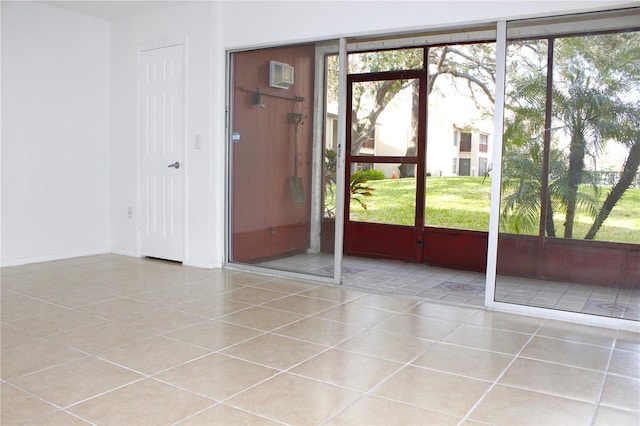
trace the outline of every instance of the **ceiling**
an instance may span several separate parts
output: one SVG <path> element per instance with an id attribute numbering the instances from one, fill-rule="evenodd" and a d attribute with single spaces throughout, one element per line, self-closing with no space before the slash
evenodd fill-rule
<path id="1" fill-rule="evenodd" d="M 111 0 L 89 0 L 83 1 L 49 0 L 51 1 L 38 0 L 38 2 L 76 12 L 82 14 L 109 21 L 113 21 L 128 16 L 141 14 L 174 6 L 190 0 L 171 0 L 141 1 Z"/>

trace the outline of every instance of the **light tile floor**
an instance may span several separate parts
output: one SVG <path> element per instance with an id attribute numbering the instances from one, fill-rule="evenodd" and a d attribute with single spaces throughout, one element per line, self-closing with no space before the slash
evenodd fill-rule
<path id="1" fill-rule="evenodd" d="M 438 425 L 523 424 L 638 425 L 640 421 L 640 334 L 482 310 L 473 306 L 457 306 L 414 298 L 375 294 L 358 289 L 332 286 L 225 269 L 203 270 L 165 262 L 112 255 L 102 255 L 2 269 L 2 398 L 1 425 L 188 425 L 285 424 L 304 425 L 401 424 Z"/>
<path id="2" fill-rule="evenodd" d="M 415 297 L 422 299 L 474 306 L 484 306 L 485 290 L 485 273 L 463 271 L 395 261 L 348 257 L 344 257 L 343 284 L 349 287 L 382 294 Z M 517 304 L 640 321 L 640 288 L 616 288 L 503 276 L 498 276 L 496 288 L 496 301 Z M 333 256 L 322 254 L 302 254 L 259 264 L 263 266 L 298 272 L 309 272 L 319 275 L 333 275 Z"/>

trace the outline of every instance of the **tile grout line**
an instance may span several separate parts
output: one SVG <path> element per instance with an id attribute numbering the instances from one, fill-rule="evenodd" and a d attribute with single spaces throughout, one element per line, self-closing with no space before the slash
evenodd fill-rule
<path id="1" fill-rule="evenodd" d="M 446 413 L 436 410 L 418 406 L 407 402 L 379 396 L 374 394 L 375 390 L 382 386 L 402 370 L 410 366 L 412 366 L 415 361 L 429 351 L 429 349 L 425 349 L 415 356 L 407 361 L 386 377 L 371 388 L 361 396 L 345 407 L 337 413 L 324 421 L 323 425 L 333 419 L 364 398 L 368 396 L 381 398 L 407 405 L 413 406 L 418 408 L 451 416 L 458 417 L 449 413 Z M 466 321 L 462 322 L 455 328 L 447 334 L 441 337 L 439 341 L 418 338 L 414 336 L 409 336 L 421 340 L 423 340 L 436 343 L 435 345 L 442 343 L 446 338 L 460 328 Z M 397 316 L 402 314 L 405 312 L 401 312 L 394 315 Z"/>
<path id="2" fill-rule="evenodd" d="M 420 408 L 425 409 L 424 407 L 420 407 L 409 403 L 388 398 L 378 396 L 373 393 L 376 389 L 383 385 L 399 372 L 411 364 L 426 352 L 426 350 L 419 353 L 419 354 L 404 363 L 400 363 L 399 367 L 365 392 L 352 402 L 336 413 L 323 421 L 320 425 L 324 425 L 347 410 L 354 405 L 363 399 L 368 396 L 372 397 L 376 397 Z M 429 410 L 432 411 L 439 412 L 435 410 Z M 446 412 L 441 414 L 447 414 Z"/>
<path id="3" fill-rule="evenodd" d="M 359 390 L 317 379 L 292 372 L 293 369 L 332 350 L 344 350 L 337 347 L 337 346 L 370 330 L 372 330 L 380 323 L 378 323 L 370 327 L 365 328 L 355 336 L 348 337 L 333 345 L 329 346 L 321 344 L 327 348 L 291 366 L 284 370 L 276 369 L 280 372 L 264 380 L 225 398 L 221 403 L 237 408 L 232 404 L 228 404 L 227 402 L 236 396 L 251 389 L 256 387 L 261 384 L 278 376 L 285 374 L 289 374 L 308 380 L 327 385 L 334 386 L 360 393 L 361 395 L 345 407 L 321 423 L 323 424 L 333 418 L 344 410 L 363 398 L 367 394 Z M 400 367 L 388 376 L 383 381 L 394 375 L 394 374 L 405 366 L 400 363 Z M 226 355 L 243 361 L 247 361 L 246 359 L 237 357 L 237 356 L 224 354 Z M 267 332 L 270 333 L 286 326 L 286 325 Z M 304 342 L 308 342 L 304 340 L 292 337 L 292 339 L 298 340 Z M 274 368 L 266 365 L 257 364 L 272 369 Z M 401 313 L 395 312 L 391 318 Z M 344 305 L 350 302 L 344 302 L 337 306 Z M 349 352 L 359 354 L 359 353 L 345 350 L 345 352 Z M 336 323 L 345 324 L 348 324 L 335 321 Z M 311 315 L 308 317 L 312 317 L 315 315 Z M 275 334 L 277 336 L 281 335 Z M 315 342 L 310 342 L 316 344 Z"/>
<path id="4" fill-rule="evenodd" d="M 207 353 L 195 358 L 167 368 L 158 372 L 151 374 L 142 374 L 144 377 L 129 383 L 112 389 L 101 394 L 102 395 L 143 380 L 148 379 L 154 380 L 196 395 L 199 395 L 214 403 L 206 408 L 188 416 L 190 418 L 217 405 L 226 405 L 245 412 L 257 415 L 264 419 L 268 418 L 261 414 L 253 413 L 245 409 L 239 408 L 225 402 L 241 393 L 275 377 L 281 376 L 284 373 L 293 375 L 317 382 L 331 385 L 361 393 L 363 393 L 358 398 L 335 414 L 333 414 L 321 423 L 326 423 L 358 402 L 367 396 L 373 396 L 394 401 L 394 399 L 381 397 L 373 394 L 374 390 L 377 389 L 389 380 L 405 367 L 409 366 L 413 366 L 412 363 L 429 351 L 433 347 L 426 348 L 412 359 L 404 363 L 400 363 L 399 367 L 381 380 L 364 393 L 356 389 L 342 385 L 335 384 L 322 380 L 292 372 L 293 369 L 331 350 L 339 350 L 354 353 L 359 353 L 336 347 L 347 341 L 363 334 L 370 330 L 376 330 L 396 334 L 401 334 L 403 333 L 383 330 L 379 327 L 387 321 L 407 313 L 410 307 L 401 312 L 388 310 L 376 307 L 363 305 L 359 307 L 391 313 L 392 315 L 383 320 L 367 326 L 358 331 L 354 336 L 347 337 L 331 345 L 313 342 L 297 337 L 282 335 L 278 334 L 278 330 L 282 330 L 284 328 L 310 318 L 316 318 L 345 326 L 352 325 L 352 324 L 325 318 L 318 318 L 317 315 L 340 306 L 346 305 L 368 296 L 366 291 L 358 290 L 363 293 L 357 298 L 346 301 L 337 302 L 332 300 L 336 305 L 317 312 L 312 314 L 301 314 L 296 312 L 265 306 L 266 304 L 296 295 L 303 297 L 310 297 L 300 294 L 315 288 L 322 287 L 320 284 L 305 290 L 284 292 L 280 290 L 275 290 L 268 288 L 264 288 L 258 285 L 271 282 L 269 280 L 258 283 L 248 284 L 237 289 L 229 290 L 230 292 L 244 288 L 256 288 L 275 292 L 284 293 L 282 297 L 278 298 L 258 304 L 253 304 L 237 311 L 232 312 L 234 313 L 243 311 L 253 307 L 263 307 L 268 309 L 301 315 L 301 318 L 268 331 L 255 329 L 238 324 L 230 323 L 220 320 L 220 323 L 243 327 L 251 329 L 261 333 L 257 335 L 217 350 L 214 350 L 177 339 L 165 336 L 166 334 L 189 327 L 190 325 L 166 332 L 160 331 L 151 331 L 150 334 L 135 339 L 129 342 L 114 347 L 120 347 L 125 346 L 134 342 L 154 337 L 161 337 L 202 348 L 207 351 Z M 234 346 L 265 335 L 269 334 L 326 347 L 326 349 L 299 362 L 283 370 L 276 368 L 264 365 L 264 367 L 269 368 L 275 371 L 274 375 L 269 377 L 258 383 L 244 389 L 222 401 L 215 400 L 187 389 L 179 388 L 181 387 L 160 380 L 153 376 L 163 372 L 198 360 L 215 353 L 258 365 L 263 365 L 241 358 L 235 357 L 232 355 L 223 354 L 222 351 Z M 542 337 L 554 340 L 559 340 L 578 343 L 590 346 L 599 347 L 606 346 L 586 342 L 573 337 L 574 340 L 568 340 L 564 338 L 549 336 L 544 336 L 539 334 L 544 326 L 551 321 L 547 319 L 537 327 L 533 333 L 524 333 L 513 330 L 503 329 L 506 331 L 523 334 L 531 334 L 516 355 L 508 354 L 514 357 L 493 382 L 489 380 L 482 380 L 491 383 L 490 387 L 482 395 L 465 415 L 462 419 L 460 424 L 469 419 L 473 412 L 487 396 L 499 383 L 498 383 L 518 359 L 530 359 L 542 362 L 560 365 L 568 365 L 560 363 L 522 356 L 522 353 L 535 337 Z M 609 346 L 609 353 L 599 394 L 592 420 L 593 423 L 596 418 L 604 392 L 604 388 L 611 366 L 613 356 L 615 352 L 615 345 L 620 337 L 620 330 L 618 330 L 616 336 L 613 341 Z M 480 308 L 478 311 L 468 318 L 461 322 L 455 321 L 459 325 L 438 341 L 411 336 L 423 341 L 434 342 L 439 345 L 446 344 L 465 347 L 464 345 L 460 344 L 444 342 L 443 340 L 464 325 L 484 328 L 497 329 L 494 327 L 486 327 L 470 323 L 473 318 L 477 318 L 482 311 Z M 100 357 L 99 353 L 91 353 L 80 349 L 79 352 L 103 361 L 135 372 L 141 375 L 141 373 L 133 369 Z M 37 371 L 28 373 L 20 377 L 26 376 L 65 364 L 73 362 L 87 357 L 82 357 L 51 366 L 47 367 Z M 51 340 L 50 336 L 35 336 L 33 337 L 44 341 L 48 341 L 62 346 L 78 350 L 71 346 Z M 65 408 L 61 406 L 59 409 L 75 417 L 79 417 L 68 411 L 65 410 L 100 395 L 95 395 L 82 401 L 72 404 Z M 204 317 L 199 315 L 191 314 L 203 319 L 197 322 L 195 324 L 208 321 L 218 321 L 221 317 L 232 314 L 228 313 L 214 318 Z M 117 268 L 112 268 L 125 278 L 127 274 L 125 266 L 121 265 Z M 161 284 L 157 289 L 141 292 L 143 293 L 158 290 L 174 288 L 176 286 Z M 52 302 L 32 296 L 24 295 L 18 292 L 14 292 L 16 294 L 60 306 Z M 30 395 L 33 395 L 30 393 L 4 379 L 1 381 Z M 413 306 L 414 307 L 424 302 L 431 303 L 435 301 L 419 299 Z M 392 297 L 407 298 L 400 295 L 392 294 L 381 292 L 380 294 Z M 469 305 L 451 304 L 443 303 L 443 305 L 449 305 L 455 307 L 462 307 L 469 308 Z M 114 298 L 124 298 L 136 300 L 132 295 L 121 295 Z M 54 407 L 59 407 L 35 395 L 32 396 Z M 572 367 L 592 371 L 601 371 L 587 368 L 570 365 Z M 418 406 L 402 401 L 397 402 L 409 405 L 424 409 L 426 408 Z M 489 349 L 477 348 L 472 349 L 490 352 L 496 352 Z M 66 310 L 76 310 L 76 307 L 70 308 L 63 306 L 60 307 Z M 174 303 L 166 306 L 170 309 L 175 309 Z M 421 317 L 427 320 L 434 320 L 437 318 Z M 453 375 L 456 374 L 445 371 L 440 372 Z M 156 307 L 156 310 L 164 308 L 164 304 L 162 307 Z M 426 367 L 415 366 L 417 368 L 430 368 Z M 435 412 L 440 412 L 432 409 L 426 409 Z M 79 311 L 75 311 L 86 314 L 87 312 Z M 106 273 L 112 274 L 115 272 L 111 271 Z M 312 297 L 321 300 L 327 299 Z M 100 269 L 97 273 L 101 273 L 102 267 Z M 248 303 L 243 301 L 239 301 L 239 303 Z M 457 375 L 463 377 L 470 377 L 463 375 Z M 44 269 L 41 273 L 47 273 Z M 104 321 L 116 321 L 106 319 Z M 411 300 L 416 297 L 410 296 Z M 435 371 L 440 371 L 440 370 L 429 369 Z M 177 423 L 184 421 L 184 418 Z M 472 308 L 477 309 L 474 305 Z M 60 334 L 56 333 L 52 336 Z"/>
<path id="5" fill-rule="evenodd" d="M 498 384 L 498 383 L 520 356 L 521 354 L 537 334 L 546 322 L 546 321 L 541 324 L 538 327 L 530 336 L 528 340 L 524 343 L 518 353 L 514 355 L 512 360 L 509 363 L 503 370 L 499 376 L 493 381 L 483 394 L 470 408 L 462 419 L 458 424 L 458 426 L 462 426 L 469 418 L 469 417 L 475 410 Z"/>
<path id="6" fill-rule="evenodd" d="M 615 348 L 616 343 L 620 333 L 620 330 L 617 330 L 616 336 L 611 345 L 607 362 L 599 392 L 598 397 L 596 401 L 596 408 L 592 416 L 591 422 L 592 426 L 595 422 L 598 414 L 600 410 L 600 405 L 602 401 L 604 394 L 605 387 L 608 377 L 609 371 L 611 364 Z"/>

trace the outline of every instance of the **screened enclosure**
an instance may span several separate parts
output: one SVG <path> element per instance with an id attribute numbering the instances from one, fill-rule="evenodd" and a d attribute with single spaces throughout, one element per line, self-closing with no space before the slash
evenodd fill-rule
<path id="1" fill-rule="evenodd" d="M 486 305 L 511 304 L 635 320 L 640 320 L 640 103 L 640 36 L 637 9 L 506 23 L 504 39 L 498 36 L 494 25 L 441 33 L 415 34 L 381 39 L 343 40 L 343 51 L 337 42 L 321 42 L 230 53 L 230 83 L 228 257 L 230 263 L 340 283 L 343 275 L 341 260 L 344 256 L 384 259 L 487 273 Z"/>

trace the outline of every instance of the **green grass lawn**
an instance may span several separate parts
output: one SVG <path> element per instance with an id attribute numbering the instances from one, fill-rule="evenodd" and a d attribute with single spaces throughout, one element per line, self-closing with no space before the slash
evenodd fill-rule
<path id="1" fill-rule="evenodd" d="M 623 196 L 618 202 L 596 235 L 595 240 L 633 243 L 640 244 L 640 188 L 630 188 L 625 192 Z M 585 214 L 578 214 L 574 223 L 574 238 L 583 238 L 591 227 L 593 220 L 591 217 Z M 554 213 L 554 221 L 558 236 L 562 236 L 564 229 L 564 214 L 560 213 Z M 601 204 L 606 197 L 609 191 L 609 187 L 602 187 L 598 198 Z"/>
<path id="2" fill-rule="evenodd" d="M 490 204 L 490 179 L 467 177 L 427 177 L 425 220 L 425 225 L 430 226 L 484 231 L 488 231 Z M 356 202 L 352 202 L 350 208 L 350 220 L 412 226 L 414 222 L 416 178 L 370 180 L 367 185 L 375 189 L 372 197 L 360 197 L 367 205 L 366 211 Z M 640 188 L 628 189 L 596 236 L 596 240 L 633 243 L 640 244 Z M 583 239 L 593 220 L 587 215 L 579 214 L 574 224 L 574 237 Z M 554 219 L 558 235 L 562 236 L 564 217 L 562 213 L 556 213 Z M 601 202 L 606 196 L 609 188 L 603 188 L 600 195 Z M 514 232 L 505 228 L 504 232 Z M 537 230 L 530 233 L 536 235 Z"/>

